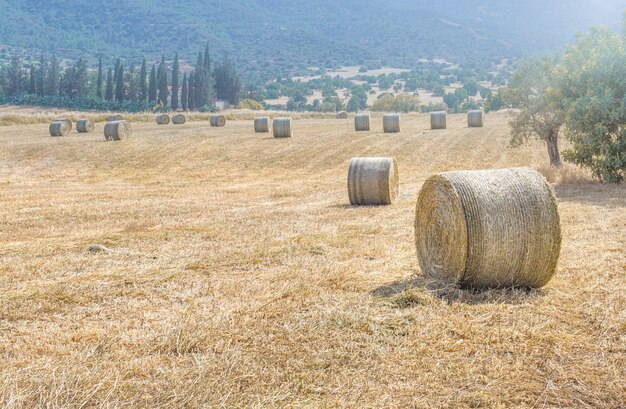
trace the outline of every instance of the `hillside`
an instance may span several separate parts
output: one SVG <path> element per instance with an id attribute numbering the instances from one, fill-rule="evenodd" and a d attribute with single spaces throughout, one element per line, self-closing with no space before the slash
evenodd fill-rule
<path id="1" fill-rule="evenodd" d="M 232 0 L 189 0 L 181 6 L 165 0 L 109 1 L 71 0 L 0 0 L 0 59 L 14 47 L 36 53 L 54 51 L 65 57 L 84 55 L 136 59 L 145 55 L 155 57 L 164 52 L 170 54 L 178 50 L 190 60 L 204 42 L 209 41 L 214 53 L 229 52 L 249 76 L 271 76 L 279 70 L 293 72 L 310 65 L 355 65 L 375 62 L 398 66 L 410 66 L 421 58 L 441 57 L 465 64 L 488 65 L 502 58 L 561 47 L 576 31 L 592 24 L 618 25 L 624 5 L 621 0 L 607 0 L 601 3 L 576 0 L 546 6 L 539 0 L 508 4 L 495 0 L 444 0 L 435 4 L 424 0 L 346 1 L 323 0 L 315 1 L 251 0 L 244 3 Z"/>

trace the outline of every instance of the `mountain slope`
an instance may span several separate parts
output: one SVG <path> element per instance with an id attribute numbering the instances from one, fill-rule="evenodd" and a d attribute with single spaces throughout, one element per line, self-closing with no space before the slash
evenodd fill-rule
<path id="1" fill-rule="evenodd" d="M 249 0 L 244 3 L 234 0 L 191 0 L 184 2 L 161 0 L 138 0 L 131 2 L 120 0 L 95 1 L 83 0 L 0 0 L 0 41 L 3 45 L 39 52 L 54 51 L 67 56 L 85 54 L 91 57 L 102 55 L 108 58 L 120 56 L 131 59 L 179 51 L 191 61 L 204 42 L 209 41 L 214 53 L 229 52 L 248 75 L 266 76 L 277 71 L 288 71 L 309 65 L 361 64 L 371 60 L 396 65 L 409 66 L 421 58 L 443 57 L 458 62 L 487 65 L 497 59 L 560 47 L 579 29 L 602 23 L 618 26 L 624 5 L 621 0 L 526 1 L 505 3 L 497 0 L 441 0 L 436 3 L 423 0 L 344 0 L 340 2 L 333 0 Z"/>

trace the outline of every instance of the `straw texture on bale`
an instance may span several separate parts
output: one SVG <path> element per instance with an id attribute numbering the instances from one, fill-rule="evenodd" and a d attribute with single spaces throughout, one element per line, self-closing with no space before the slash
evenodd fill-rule
<path id="1" fill-rule="evenodd" d="M 273 134 L 274 138 L 288 138 L 292 137 L 292 118 L 286 117 L 281 118 L 275 118 L 273 122 Z"/>
<path id="2" fill-rule="evenodd" d="M 157 115 L 155 119 L 157 124 L 161 125 L 165 125 L 170 123 L 170 119 L 169 115 L 163 114 L 159 115 Z"/>
<path id="3" fill-rule="evenodd" d="M 355 115 L 355 130 L 358 131 L 369 131 L 370 129 L 370 115 L 368 114 L 359 114 Z"/>
<path id="4" fill-rule="evenodd" d="M 51 136 L 56 137 L 63 136 L 67 136 L 70 132 L 72 128 L 72 121 L 65 119 L 55 119 L 49 127 L 49 131 Z"/>
<path id="5" fill-rule="evenodd" d="M 385 114 L 383 118 L 383 129 L 385 133 L 396 133 L 400 132 L 400 114 Z"/>
<path id="6" fill-rule="evenodd" d="M 446 129 L 447 127 L 446 112 L 444 111 L 441 111 L 437 112 L 430 112 L 431 128 L 432 130 L 441 129 Z"/>
<path id="7" fill-rule="evenodd" d="M 467 115 L 468 127 L 483 127 L 483 111 L 481 110 L 470 110 Z"/>
<path id="8" fill-rule="evenodd" d="M 348 115 L 347 112 L 343 111 L 336 113 L 336 119 L 348 119 Z"/>
<path id="9" fill-rule="evenodd" d="M 221 127 L 225 126 L 226 122 L 226 118 L 222 115 L 212 115 L 210 118 L 210 125 L 213 127 Z"/>
<path id="10" fill-rule="evenodd" d="M 181 125 L 186 123 L 186 118 L 184 114 L 177 114 L 172 116 L 172 123 L 175 125 Z"/>
<path id="11" fill-rule="evenodd" d="M 94 124 L 91 120 L 87 119 L 80 119 L 82 120 L 78 120 L 76 124 L 76 128 L 79 133 L 90 133 L 94 131 Z"/>
<path id="12" fill-rule="evenodd" d="M 268 117 L 258 117 L 254 119 L 254 128 L 256 133 L 268 133 L 269 131 L 269 126 L 270 118 Z"/>
<path id="13" fill-rule="evenodd" d="M 109 141 L 121 140 L 129 138 L 131 135 L 132 130 L 129 121 L 122 120 L 118 121 L 107 122 L 104 127 L 104 135 L 106 140 Z"/>
<path id="14" fill-rule="evenodd" d="M 415 219 L 415 241 L 420 265 L 424 274 L 469 287 L 486 288 L 511 287 L 539 288 L 545 285 L 554 275 L 561 247 L 560 220 L 554 191 L 541 174 L 531 169 L 518 168 L 498 170 L 445 172 L 431 177 L 424 183 L 417 201 Z"/>
<path id="15" fill-rule="evenodd" d="M 394 203 L 398 194 L 398 187 L 399 177 L 397 163 L 397 159 L 390 157 L 360 157 L 351 159 L 348 175 L 348 192 L 351 205 L 385 205 Z"/>
<path id="16" fill-rule="evenodd" d="M 118 121 L 124 120 L 123 119 L 122 115 L 116 114 L 117 115 L 112 115 L 107 118 L 107 122 Z"/>

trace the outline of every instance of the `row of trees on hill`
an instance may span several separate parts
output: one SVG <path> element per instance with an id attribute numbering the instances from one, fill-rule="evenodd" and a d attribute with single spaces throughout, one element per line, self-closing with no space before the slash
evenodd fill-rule
<path id="1" fill-rule="evenodd" d="M 213 68 L 208 46 L 199 54 L 195 66 L 181 70 L 181 62 L 177 53 L 170 68 L 163 56 L 159 62 L 149 66 L 145 57 L 140 65 L 132 63 L 126 67 L 121 59 L 105 71 L 101 57 L 97 69 L 90 69 L 83 58 L 64 68 L 54 55 L 49 61 L 42 56 L 37 62 L 31 62 L 27 68 L 19 55 L 13 56 L 8 67 L 0 71 L 0 95 L 16 101 L 31 100 L 51 104 L 56 103 L 62 106 L 73 100 L 75 108 L 92 108 L 99 100 L 103 109 L 111 106 L 141 109 L 184 110 L 211 110 L 215 99 L 224 100 L 234 105 L 238 103 L 241 91 L 241 83 L 236 69 L 231 59 L 227 55 Z"/>
<path id="2" fill-rule="evenodd" d="M 578 34 L 575 43 L 567 48 L 562 54 L 545 57 L 532 58 L 521 63 L 502 92 L 504 103 L 513 108 L 511 121 L 512 143 L 517 146 L 535 137 L 545 141 L 551 164 L 556 167 L 562 165 L 558 144 L 559 136 L 564 135 L 570 143 L 570 148 L 564 151 L 564 160 L 589 168 L 597 178 L 610 182 L 622 182 L 626 174 L 626 13 L 624 19 L 624 32 L 621 36 L 607 28 L 597 28 L 586 34 Z"/>

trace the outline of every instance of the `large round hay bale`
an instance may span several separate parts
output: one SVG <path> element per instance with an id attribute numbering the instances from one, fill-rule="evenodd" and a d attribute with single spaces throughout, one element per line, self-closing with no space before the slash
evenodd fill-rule
<path id="1" fill-rule="evenodd" d="M 124 120 L 123 119 L 122 115 L 116 114 L 117 115 L 112 115 L 107 117 L 107 122 L 118 121 Z"/>
<path id="2" fill-rule="evenodd" d="M 348 113 L 344 111 L 343 111 L 336 113 L 336 119 L 348 119 Z"/>
<path id="3" fill-rule="evenodd" d="M 353 205 L 383 205 L 395 203 L 398 193 L 398 185 L 399 177 L 397 163 L 397 159 L 390 157 L 360 157 L 351 159 L 348 175 L 348 188 L 350 203 Z"/>
<path id="4" fill-rule="evenodd" d="M 124 120 L 119 121 L 107 122 L 104 127 L 104 135 L 106 140 L 109 141 L 121 140 L 129 138 L 131 136 L 132 130 L 131 126 L 129 122 Z"/>
<path id="5" fill-rule="evenodd" d="M 430 112 L 431 128 L 432 130 L 443 129 L 447 129 L 446 112 L 444 111 L 440 111 L 436 112 Z"/>
<path id="6" fill-rule="evenodd" d="M 50 124 L 49 129 L 50 135 L 54 137 L 67 136 L 70 132 L 72 128 L 72 122 L 67 119 L 56 119 Z"/>
<path id="7" fill-rule="evenodd" d="M 561 241 L 560 220 L 554 191 L 541 174 L 531 169 L 517 168 L 499 170 L 446 172 L 430 177 L 423 186 L 417 201 L 415 219 L 415 241 L 420 265 L 424 274 L 443 279 L 468 287 L 517 287 L 538 288 L 544 286 L 554 274 L 560 251 Z"/>
<path id="8" fill-rule="evenodd" d="M 226 118 L 222 115 L 212 115 L 209 120 L 212 127 L 221 127 L 225 126 L 226 122 Z"/>
<path id="9" fill-rule="evenodd" d="M 273 132 L 274 138 L 288 138 L 292 137 L 292 118 L 286 117 L 276 118 L 273 121 Z"/>
<path id="10" fill-rule="evenodd" d="M 170 123 L 170 119 L 169 115 L 165 114 L 160 114 L 162 115 L 157 115 L 155 118 L 156 123 L 159 125 L 165 125 Z"/>
<path id="11" fill-rule="evenodd" d="M 400 132 L 400 114 L 395 113 L 393 114 L 385 114 L 383 118 L 383 129 L 385 133 L 396 133 Z"/>
<path id="12" fill-rule="evenodd" d="M 467 114 L 468 127 L 483 127 L 483 111 L 481 110 L 470 110 Z"/>
<path id="13" fill-rule="evenodd" d="M 175 125 L 181 125 L 186 123 L 186 118 L 184 114 L 180 114 L 180 113 L 172 116 L 172 123 Z"/>
<path id="14" fill-rule="evenodd" d="M 355 131 L 369 131 L 370 129 L 370 115 L 368 114 L 357 114 L 354 119 L 355 121 Z"/>
<path id="15" fill-rule="evenodd" d="M 256 133 L 268 133 L 269 131 L 269 126 L 270 118 L 268 117 L 258 117 L 254 119 L 254 128 Z"/>
<path id="16" fill-rule="evenodd" d="M 76 124 L 76 128 L 79 133 L 90 133 L 94 131 L 94 124 L 91 120 L 87 119 L 79 119 Z"/>

